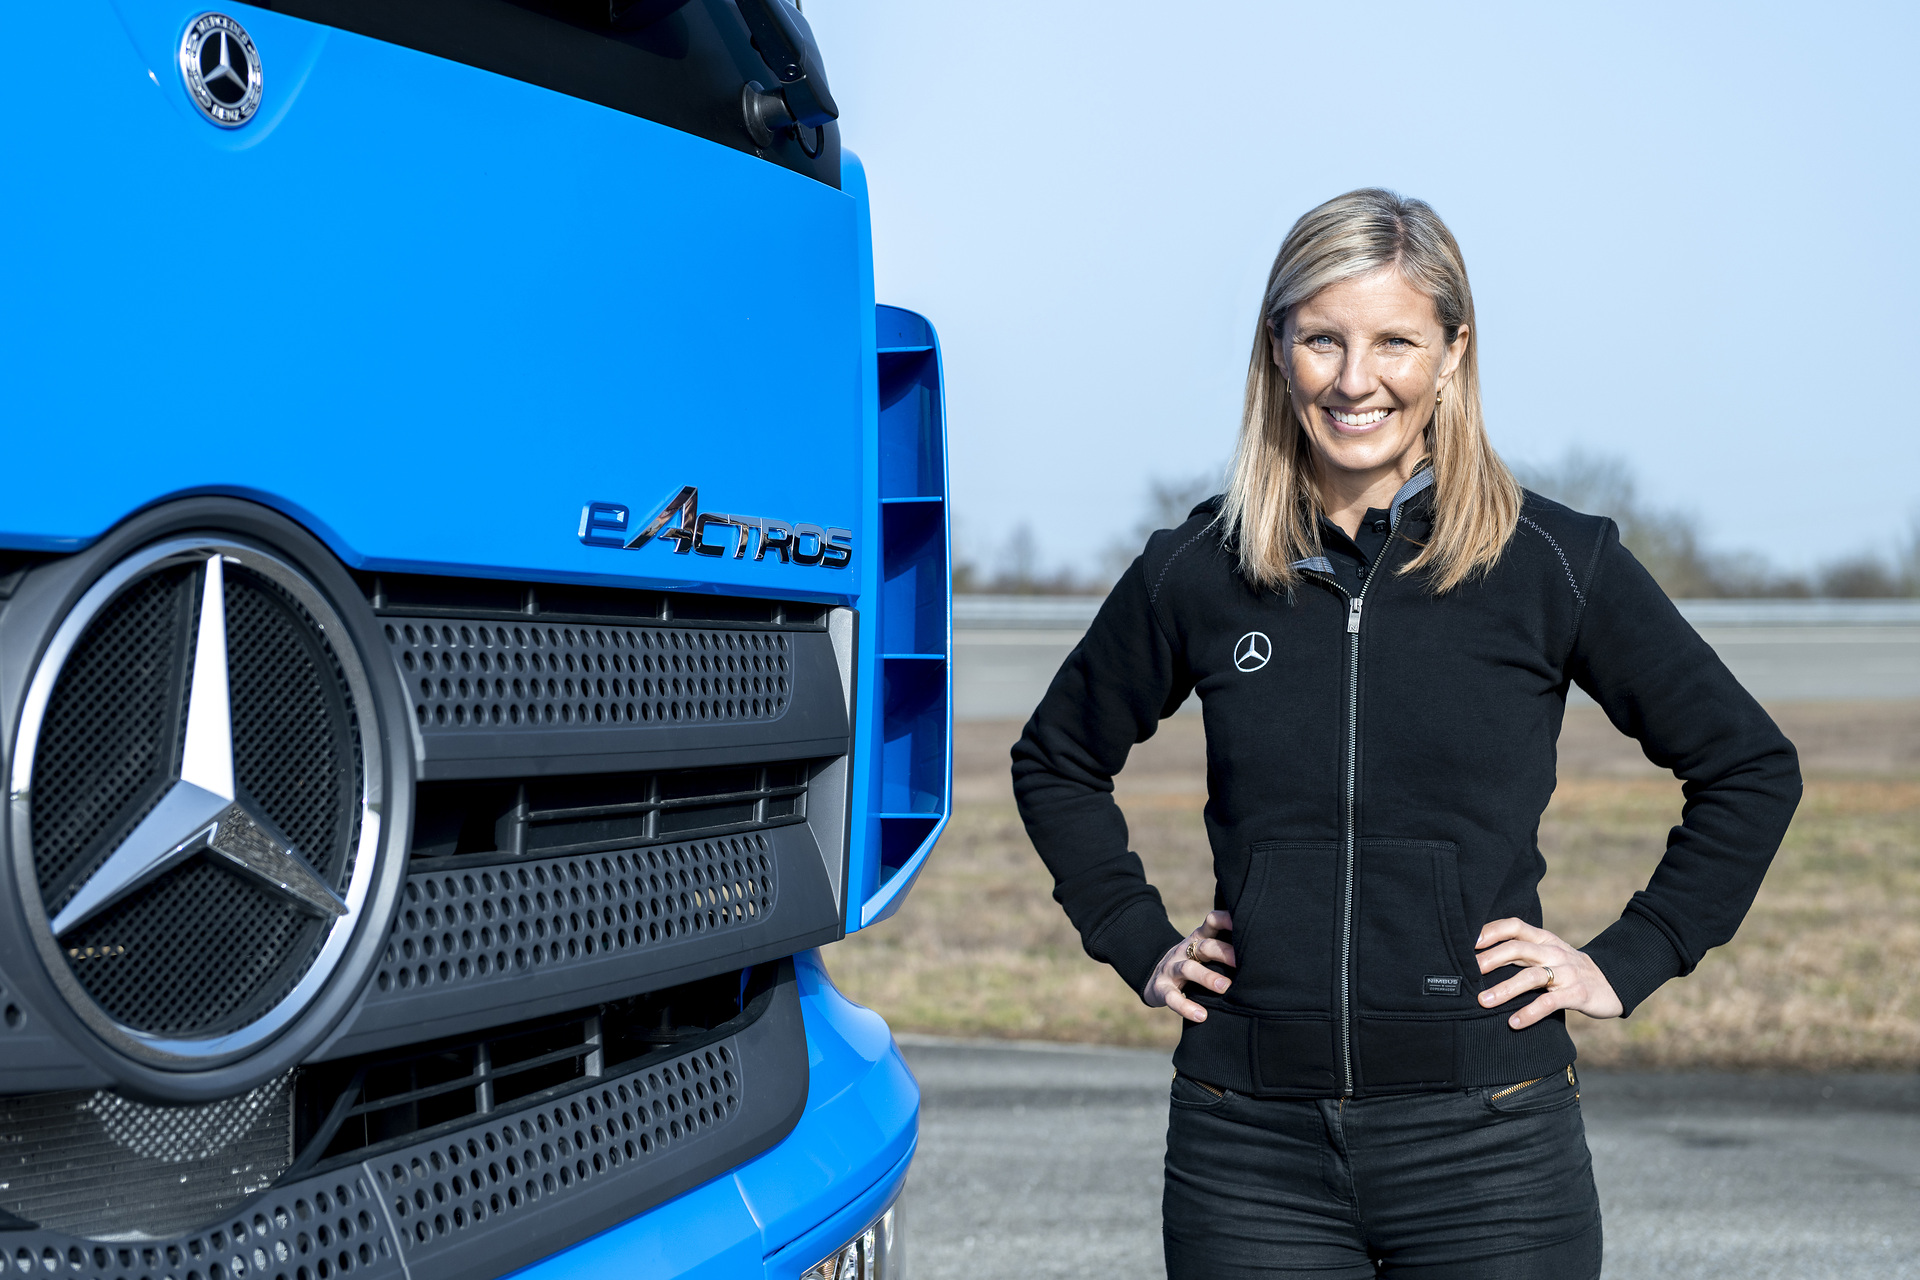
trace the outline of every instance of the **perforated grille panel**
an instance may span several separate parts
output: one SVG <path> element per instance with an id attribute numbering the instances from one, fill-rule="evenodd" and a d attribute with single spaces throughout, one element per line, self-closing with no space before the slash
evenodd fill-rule
<path id="1" fill-rule="evenodd" d="M 411 874 L 374 986 L 382 993 L 500 981 L 538 969 L 746 926 L 773 911 L 777 900 L 776 864 L 764 834 L 752 834 L 621 852 L 524 861 L 458 871 Z"/>
<path id="2" fill-rule="evenodd" d="M 422 1144 L 402 1153 L 368 1161 L 381 1192 L 388 1196 L 405 1253 L 412 1268 L 430 1267 L 436 1244 L 453 1241 L 462 1230 L 507 1216 L 527 1214 L 629 1164 L 658 1159 L 681 1143 L 725 1125 L 738 1111 L 743 1087 L 732 1046 L 725 1042 L 648 1069 L 611 1078 L 601 1086 L 488 1124 L 457 1139 Z"/>
<path id="3" fill-rule="evenodd" d="M 305 1180 L 268 1196 L 213 1228 L 151 1240 L 84 1243 L 38 1230 L 0 1235 L 0 1274 L 58 1276 L 81 1280 L 324 1280 L 347 1275 L 400 1275 L 395 1246 L 364 1170 L 355 1167 L 333 1178 Z"/>
<path id="4" fill-rule="evenodd" d="M 781 631 L 677 626 L 570 625 L 390 618 L 385 631 L 422 728 L 541 729 L 614 725 L 749 723 L 776 719 L 786 711 L 791 697 L 791 638 Z"/>
<path id="5" fill-rule="evenodd" d="M 35 760 L 32 818 L 36 869 L 44 901 L 56 911 L 87 872 L 100 863 L 161 796 L 177 772 L 200 572 L 167 570 L 137 581 L 95 619 L 69 657 L 49 704 Z M 79 984 L 114 1020 L 139 1031 L 163 1035 L 201 1035 L 241 1026 L 284 997 L 310 966 L 325 938 L 324 923 L 229 869 L 196 856 L 67 933 L 61 940 Z M 224 576 L 235 778 L 241 790 L 336 890 L 346 883 L 357 837 L 360 744 L 345 678 L 315 622 L 277 586 L 233 564 Z"/>
<path id="6" fill-rule="evenodd" d="M 0 1274 L 57 1275 L 83 1280 L 229 1280 L 331 1280 L 341 1276 L 403 1276 L 401 1254 L 414 1277 L 434 1276 L 439 1258 L 465 1243 L 465 1235 L 505 1221 L 528 1219 L 543 1206 L 556 1206 L 627 1171 L 642 1171 L 684 1144 L 723 1129 L 741 1113 L 746 1086 L 735 1037 L 651 1065 L 614 1074 L 560 1098 L 493 1115 L 457 1130 L 329 1173 L 293 1181 L 260 1197 L 213 1228 L 151 1240 L 86 1241 L 41 1229 L 0 1234 Z"/>

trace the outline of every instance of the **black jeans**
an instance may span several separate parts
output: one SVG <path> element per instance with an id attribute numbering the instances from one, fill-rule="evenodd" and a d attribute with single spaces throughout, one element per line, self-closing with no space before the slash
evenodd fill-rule
<path id="1" fill-rule="evenodd" d="M 1524 1085 L 1342 1100 L 1252 1099 L 1177 1076 L 1172 1087 L 1163 1211 L 1167 1269 L 1172 1280 L 1283 1276 L 1362 1280 L 1383 1276 L 1444 1280 L 1592 1280 L 1600 1274 L 1602 1227 L 1573 1071 L 1569 1069 Z"/>

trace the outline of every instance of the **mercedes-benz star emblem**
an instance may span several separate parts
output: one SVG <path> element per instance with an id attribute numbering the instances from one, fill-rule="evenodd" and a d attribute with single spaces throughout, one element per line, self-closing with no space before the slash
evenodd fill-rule
<path id="1" fill-rule="evenodd" d="M 1234 666 L 1242 672 L 1251 672 L 1263 668 L 1271 658 L 1271 641 L 1265 633 L 1257 631 L 1245 633 L 1236 643 L 1234 653 Z"/>
<path id="2" fill-rule="evenodd" d="M 349 908 L 265 819 L 236 798 L 229 689 L 222 556 L 215 554 L 206 560 L 179 778 L 160 801 L 78 889 L 50 922 L 57 939 L 188 858 L 208 851 L 313 914 L 324 918 L 346 915 Z"/>
<path id="3" fill-rule="evenodd" d="M 58 622 L 28 683 L 9 761 L 8 815 L 12 869 L 32 942 L 70 1011 L 137 1069 L 197 1072 L 229 1067 L 269 1079 L 327 1030 L 325 991 L 357 984 L 375 957 L 362 924 L 379 876 L 393 883 L 382 832 L 388 761 L 372 684 L 351 628 L 316 580 L 286 554 L 238 537 L 198 532 L 146 544 L 107 567 Z"/>
<path id="4" fill-rule="evenodd" d="M 255 43 L 240 24 L 222 13 L 206 13 L 195 19 L 187 29 L 180 46 L 178 64 L 189 95 L 205 117 L 220 127 L 237 128 L 247 123 L 259 109 L 262 91 L 262 66 Z"/>

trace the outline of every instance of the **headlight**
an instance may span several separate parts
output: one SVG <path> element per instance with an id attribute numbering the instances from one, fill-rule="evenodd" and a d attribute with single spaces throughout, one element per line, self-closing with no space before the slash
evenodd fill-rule
<path id="1" fill-rule="evenodd" d="M 901 1259 L 896 1240 L 896 1209 L 891 1207 L 854 1238 L 802 1273 L 800 1280 L 901 1280 Z"/>

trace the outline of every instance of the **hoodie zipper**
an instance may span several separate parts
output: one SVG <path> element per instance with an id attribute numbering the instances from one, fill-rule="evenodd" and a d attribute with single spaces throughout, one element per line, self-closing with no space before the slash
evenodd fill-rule
<path id="1" fill-rule="evenodd" d="M 1342 1098 L 1354 1095 L 1353 1038 L 1351 1000 L 1352 979 L 1351 968 L 1355 872 L 1357 845 L 1357 772 L 1360 633 L 1364 600 L 1372 580 L 1391 549 L 1397 533 L 1399 515 L 1396 511 L 1385 543 L 1363 579 L 1359 594 L 1349 594 L 1335 580 L 1329 583 L 1347 599 L 1346 630 L 1348 638 L 1348 707 L 1339 982 L 1343 1082 Z"/>

